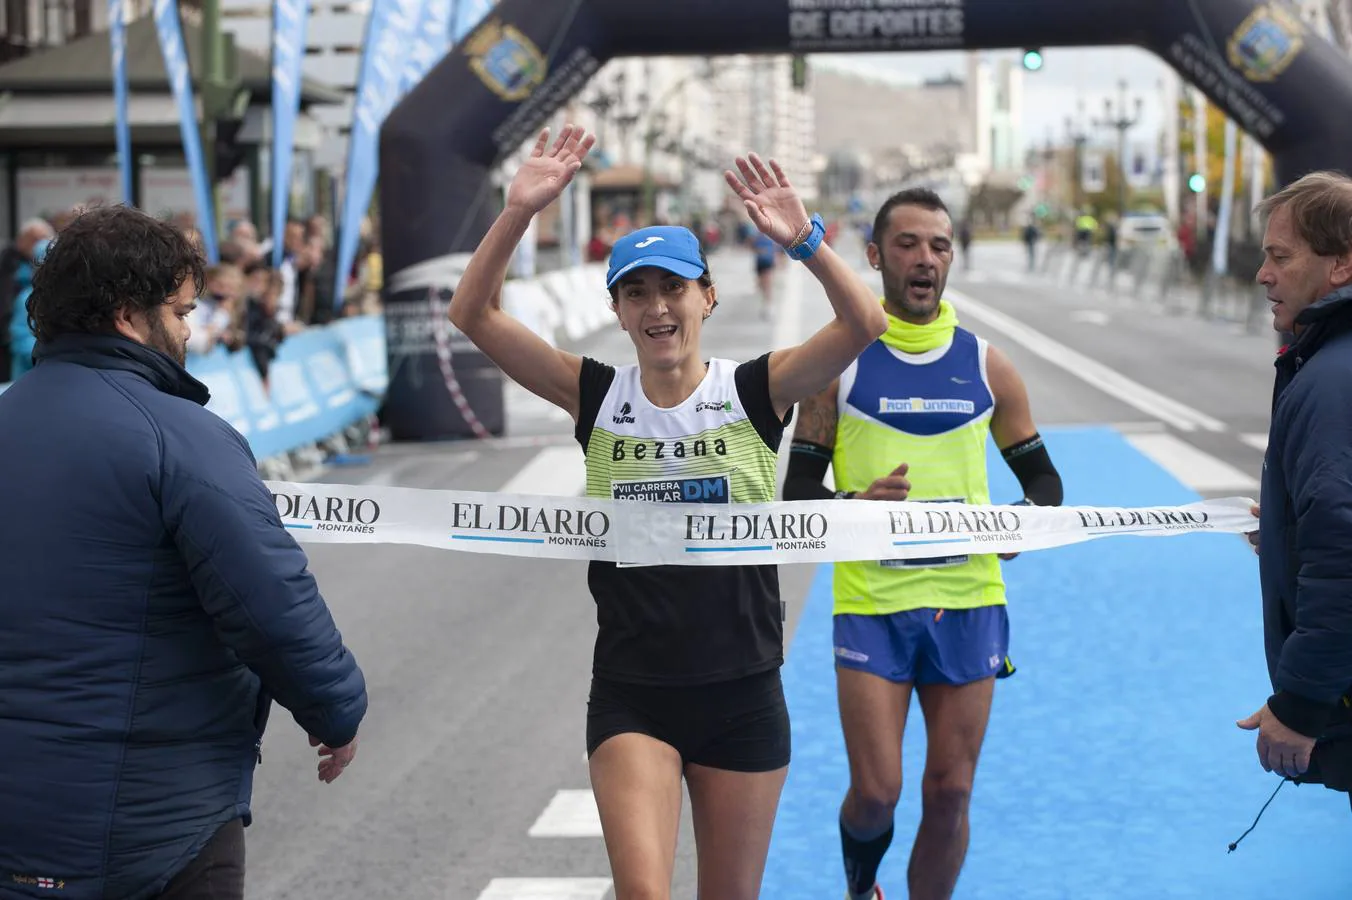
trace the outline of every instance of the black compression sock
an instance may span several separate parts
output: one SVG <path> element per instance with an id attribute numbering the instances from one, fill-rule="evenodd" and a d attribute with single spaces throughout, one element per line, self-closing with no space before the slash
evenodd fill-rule
<path id="1" fill-rule="evenodd" d="M 839 824 L 846 877 L 850 891 L 856 896 L 864 895 L 874 887 L 878 868 L 893 838 L 894 826 L 890 824 L 885 832 L 867 841 L 860 841 L 851 834 L 842 817 Z"/>

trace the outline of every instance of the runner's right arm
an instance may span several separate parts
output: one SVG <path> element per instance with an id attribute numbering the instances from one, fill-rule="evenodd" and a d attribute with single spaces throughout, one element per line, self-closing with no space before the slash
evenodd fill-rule
<path id="1" fill-rule="evenodd" d="M 822 391 L 802 401 L 799 406 L 799 422 L 795 429 L 783 491 L 784 500 L 843 499 L 859 499 L 893 501 L 905 501 L 909 495 L 908 464 L 903 461 L 890 473 L 873 481 L 868 488 L 861 492 L 828 489 L 822 481 L 832 460 L 837 436 L 838 414 L 837 395 L 840 386 L 838 379 Z"/>
<path id="2" fill-rule="evenodd" d="M 449 312 L 451 322 L 515 382 L 568 412 L 575 420 L 579 412 L 581 357 L 555 348 L 501 308 L 501 293 L 511 258 L 535 214 L 553 202 L 569 184 L 595 140 L 582 129 L 566 125 L 551 149 L 548 145 L 548 129 L 542 130 L 532 153 L 512 181 L 505 208 L 476 249 L 454 293 Z"/>

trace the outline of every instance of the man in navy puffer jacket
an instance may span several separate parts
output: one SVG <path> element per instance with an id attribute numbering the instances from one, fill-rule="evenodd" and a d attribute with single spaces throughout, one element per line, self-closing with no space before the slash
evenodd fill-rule
<path id="1" fill-rule="evenodd" d="M 37 341 L 34 369 L 0 396 L 0 886 L 0 898 L 60 897 L 66 900 L 237 900 L 243 896 L 243 838 L 266 719 L 274 697 L 320 747 L 319 778 L 331 782 L 352 759 L 367 700 L 363 675 L 343 642 L 297 544 L 284 529 L 245 440 L 204 405 L 209 394 L 183 367 L 190 311 L 203 284 L 203 261 L 176 229 L 133 209 L 112 207 L 86 212 L 57 237 L 36 274 L 29 310 Z"/>
<path id="2" fill-rule="evenodd" d="M 1263 473 L 1258 543 L 1267 660 L 1274 694 L 1239 727 L 1256 731 L 1259 764 L 1278 775 L 1352 792 L 1352 179 L 1331 172 L 1306 175 L 1259 206 L 1268 219 L 1264 243 L 1265 261 L 1257 277 L 1272 304 L 1276 331 L 1295 333 L 1295 340 L 1278 356 L 1271 425 Z"/>

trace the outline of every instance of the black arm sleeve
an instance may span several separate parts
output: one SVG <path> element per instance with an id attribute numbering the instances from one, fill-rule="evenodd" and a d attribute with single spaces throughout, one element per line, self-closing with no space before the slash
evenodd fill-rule
<path id="1" fill-rule="evenodd" d="M 1036 434 L 1030 438 L 1002 450 L 1002 455 L 1023 489 L 1025 498 L 1035 506 L 1060 506 L 1063 501 L 1063 484 L 1040 435 Z"/>
<path id="2" fill-rule="evenodd" d="M 832 450 L 818 443 L 795 439 L 792 443 L 783 490 L 783 500 L 837 499 L 848 495 L 829 490 L 822 482 L 832 458 Z"/>

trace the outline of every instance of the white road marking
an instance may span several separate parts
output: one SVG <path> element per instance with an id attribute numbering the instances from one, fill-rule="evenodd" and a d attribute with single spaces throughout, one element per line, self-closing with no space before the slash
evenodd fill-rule
<path id="1" fill-rule="evenodd" d="M 1164 433 L 1153 434 L 1139 433 L 1125 435 L 1126 440 L 1137 450 L 1155 462 L 1188 487 L 1197 491 L 1219 491 L 1248 490 L 1258 487 L 1257 481 L 1251 476 L 1184 441 L 1175 435 Z"/>
<path id="2" fill-rule="evenodd" d="M 549 421 L 571 421 L 569 414 L 560 407 L 509 381 L 505 387 L 504 405 L 508 412 L 509 419 L 543 419 Z"/>
<path id="3" fill-rule="evenodd" d="M 580 447 L 573 445 L 544 447 L 504 485 L 500 489 L 499 493 L 568 496 L 578 496 L 583 493 L 586 483 L 585 461 Z"/>
<path id="4" fill-rule="evenodd" d="M 529 837 L 603 837 L 598 807 L 591 789 L 559 790 L 528 831 Z"/>
<path id="5" fill-rule="evenodd" d="M 1077 310 L 1071 313 L 1070 317 L 1072 321 L 1095 325 L 1104 326 L 1110 323 L 1111 319 L 1109 314 L 1100 310 L 1086 309 L 1084 310 Z"/>
<path id="6" fill-rule="evenodd" d="M 447 454 L 421 454 L 396 460 L 387 468 L 373 472 L 361 480 L 361 484 L 373 486 L 406 486 L 408 482 L 407 476 L 410 470 L 423 466 L 434 465 L 442 468 L 447 476 L 479 460 L 479 453 L 472 451 L 459 453 Z"/>
<path id="7" fill-rule="evenodd" d="M 605 878 L 494 878 L 478 896 L 478 900 L 602 900 L 612 886 L 612 880 Z"/>
<path id="8" fill-rule="evenodd" d="M 1268 444 L 1268 433 L 1246 433 L 1239 435 L 1239 439 L 1245 444 L 1262 452 L 1266 452 Z"/>
<path id="9" fill-rule="evenodd" d="M 1132 422 L 1114 423 L 1109 426 L 1123 434 L 1132 433 L 1159 433 L 1167 430 L 1164 423 L 1156 421 L 1141 421 L 1137 422 Z"/>
<path id="10" fill-rule="evenodd" d="M 794 346 L 802 341 L 803 298 L 805 293 L 804 282 L 806 275 L 801 265 L 792 265 L 779 270 L 777 280 L 781 288 L 777 297 L 779 308 L 772 334 L 772 349 L 781 349 Z M 758 291 L 754 296 L 756 304 L 761 302 Z"/>
<path id="11" fill-rule="evenodd" d="M 1062 368 L 1076 377 L 1152 417 L 1160 419 L 1184 432 L 1200 429 L 1222 433 L 1227 428 L 1222 422 L 1142 385 L 1101 363 L 1060 343 L 1011 317 L 963 294 L 951 290 L 947 293 L 961 312 L 998 331 L 1040 357 Z"/>

